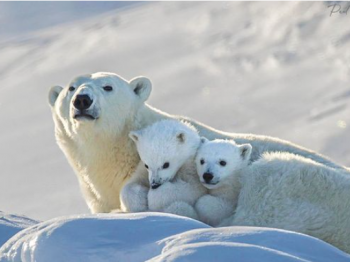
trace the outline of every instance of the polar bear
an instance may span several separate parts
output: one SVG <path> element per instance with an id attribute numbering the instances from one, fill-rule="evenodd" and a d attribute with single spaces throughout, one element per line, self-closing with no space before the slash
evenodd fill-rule
<path id="1" fill-rule="evenodd" d="M 129 81 L 113 73 L 100 72 L 92 74 L 80 76 L 74 79 L 65 87 L 55 86 L 50 89 L 48 97 L 55 125 L 55 132 L 56 140 L 77 175 L 82 192 L 86 202 L 92 213 L 105 212 L 120 208 L 119 194 L 122 187 L 128 181 L 135 170 L 140 160 L 135 145 L 128 135 L 130 131 L 144 128 L 162 119 L 186 119 L 182 117 L 169 115 L 150 106 L 146 102 L 151 93 L 152 87 L 151 81 L 145 77 L 137 77 Z M 249 143 L 253 146 L 252 160 L 257 159 L 263 152 L 278 151 L 291 152 L 306 157 L 335 168 L 344 169 L 327 158 L 309 150 L 298 146 L 286 141 L 270 137 L 247 134 L 232 134 L 218 131 L 193 120 L 187 119 L 199 132 L 199 134 L 211 140 L 217 138 L 235 139 L 238 144 Z"/>
<path id="2" fill-rule="evenodd" d="M 245 168 L 246 168 L 250 161 L 250 157 L 252 149 L 250 144 L 237 145 L 233 140 L 221 140 L 217 139 L 210 142 L 205 138 L 201 138 L 201 145 L 197 153 L 195 161 L 197 169 L 197 173 L 204 186 L 209 190 L 208 194 L 202 196 L 195 204 L 195 209 L 197 212 L 201 221 L 212 226 L 217 226 L 225 219 L 232 215 L 236 207 L 239 193 L 239 184 L 238 177 L 234 175 L 236 171 Z"/>
<path id="3" fill-rule="evenodd" d="M 132 131 L 130 134 L 131 139 L 135 142 L 139 155 L 141 159 L 140 166 L 132 177 L 145 177 L 144 173 L 146 169 L 148 173 L 148 182 L 143 180 L 141 184 L 135 183 L 132 178 L 126 183 L 121 192 L 121 196 L 122 210 L 128 212 L 146 211 L 146 210 L 170 213 L 189 217 L 195 219 L 199 218 L 193 207 L 198 198 L 206 193 L 206 188 L 202 186 L 196 173 L 195 163 L 194 159 L 200 144 L 200 138 L 195 128 L 186 122 L 181 122 L 177 120 L 162 120 L 138 131 Z M 144 189 L 135 194 L 140 188 Z M 148 198 L 148 202 L 144 200 Z"/>
<path id="4" fill-rule="evenodd" d="M 326 165 L 304 157 L 289 153 L 281 152 L 264 153 L 258 160 L 248 165 L 244 164 L 239 160 L 240 150 L 240 146 L 228 141 L 210 141 L 200 148 L 196 162 L 200 173 L 210 171 L 211 177 L 203 180 L 210 184 L 214 184 L 228 177 L 236 184 L 231 189 L 233 211 L 231 216 L 223 220 L 220 226 L 253 226 L 279 228 L 307 234 L 323 240 L 349 253 L 350 249 L 350 176 L 346 171 L 330 167 Z M 216 209 L 209 209 L 204 206 L 203 210 L 211 217 L 215 215 Z M 249 146 L 244 154 L 249 155 Z M 225 166 L 219 163 L 225 161 Z"/>

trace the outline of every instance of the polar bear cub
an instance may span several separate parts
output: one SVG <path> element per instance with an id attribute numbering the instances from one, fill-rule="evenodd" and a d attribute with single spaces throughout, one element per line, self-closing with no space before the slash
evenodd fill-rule
<path id="1" fill-rule="evenodd" d="M 196 169 L 194 160 L 198 148 L 200 144 L 200 138 L 195 128 L 187 123 L 174 120 L 162 120 L 144 129 L 137 131 L 132 131 L 129 136 L 135 143 L 142 162 L 137 169 L 133 176 L 140 177 L 139 171 L 143 176 L 146 168 L 148 175 L 148 180 L 149 188 L 147 196 L 148 200 L 148 210 L 162 212 L 171 213 L 197 219 L 199 218 L 193 207 L 198 198 L 205 194 L 206 190 L 201 184 L 196 173 Z M 124 191 L 122 198 L 124 203 L 129 201 L 126 199 L 136 197 L 132 195 L 127 196 L 128 193 Z"/>
<path id="2" fill-rule="evenodd" d="M 237 172 L 248 165 L 252 149 L 250 144 L 237 145 L 233 140 L 214 140 L 210 142 L 205 138 L 201 138 L 202 144 L 197 154 L 196 159 L 197 172 L 201 182 L 209 191 L 208 194 L 202 196 L 196 203 L 195 208 L 201 221 L 212 226 L 217 226 L 226 218 L 232 215 L 236 207 L 239 193 L 239 184 Z"/>
<path id="3" fill-rule="evenodd" d="M 247 226 L 270 227 L 294 231 L 310 235 L 327 242 L 350 254 L 350 174 L 344 170 L 333 168 L 304 157 L 286 152 L 263 153 L 256 161 L 249 163 L 248 157 L 252 149 L 247 146 L 240 146 L 228 141 L 219 140 L 211 142 L 207 141 L 199 150 L 196 160 L 199 174 L 204 185 L 210 188 L 210 195 L 206 195 L 200 198 L 195 206 L 200 218 L 214 225 L 223 226 Z M 227 181 L 228 185 L 227 190 L 219 191 L 218 187 L 222 181 Z M 227 196 L 228 200 L 225 205 L 221 199 Z M 212 196 L 215 191 L 217 197 Z M 225 218 L 230 212 L 231 216 Z M 220 223 L 221 218 L 225 219 Z"/>

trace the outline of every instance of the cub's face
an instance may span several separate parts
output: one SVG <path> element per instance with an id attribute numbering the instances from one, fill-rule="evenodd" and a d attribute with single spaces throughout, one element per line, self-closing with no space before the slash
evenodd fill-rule
<path id="1" fill-rule="evenodd" d="M 143 163 L 148 171 L 150 184 L 152 189 L 156 189 L 166 182 L 172 182 L 180 168 L 189 160 L 194 158 L 200 142 L 200 138 L 196 130 L 189 127 L 182 123 L 180 123 L 176 120 L 162 120 L 144 129 L 137 131 L 130 132 L 130 137 L 136 144 L 138 152 Z"/>
<path id="2" fill-rule="evenodd" d="M 91 132 L 96 134 L 121 133 L 125 126 L 126 121 L 132 118 L 139 107 L 146 101 L 150 94 L 151 90 L 151 83 L 147 78 L 139 77 L 134 79 L 129 82 L 115 74 L 109 73 L 96 73 L 94 74 L 77 77 L 64 88 L 58 86 L 52 87 L 49 93 L 49 102 L 53 112 L 53 116 L 56 124 L 56 128 L 62 129 L 68 136 L 74 139 L 76 136 L 83 137 L 85 133 L 87 139 L 91 139 Z"/>
<path id="3" fill-rule="evenodd" d="M 236 171 L 246 166 L 249 161 L 252 148 L 250 144 L 238 145 L 235 142 L 227 140 L 219 140 L 209 141 L 205 138 L 201 138 L 202 144 L 198 151 L 196 158 L 197 173 L 198 173 L 201 183 L 209 189 L 219 188 L 226 183 L 228 178 L 235 175 Z"/>

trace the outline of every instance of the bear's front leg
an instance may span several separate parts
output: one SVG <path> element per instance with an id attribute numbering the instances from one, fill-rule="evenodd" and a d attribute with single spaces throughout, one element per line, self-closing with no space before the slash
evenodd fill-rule
<path id="1" fill-rule="evenodd" d="M 217 197 L 207 194 L 198 199 L 195 205 L 195 210 L 198 212 L 199 220 L 209 225 L 213 226 L 217 226 L 226 218 L 233 214 L 234 210 L 234 205 L 228 201 L 221 198 Z"/>
<path id="2" fill-rule="evenodd" d="M 170 182 L 167 182 L 155 189 L 150 189 L 148 193 L 148 206 L 150 211 L 163 212 L 163 209 L 168 206 L 172 203 L 177 200 L 176 186 L 174 186 L 174 184 Z"/>
<path id="3" fill-rule="evenodd" d="M 121 210 L 125 212 L 142 212 L 147 211 L 148 207 L 147 200 L 148 188 L 145 187 L 141 185 L 133 183 L 134 184 L 129 184 L 125 185 L 121 192 L 120 196 L 121 204 Z"/>
<path id="4" fill-rule="evenodd" d="M 192 188 L 190 184 L 185 182 L 181 180 L 177 180 L 176 182 L 166 182 L 160 186 L 156 189 L 150 189 L 148 195 L 148 200 L 149 210 L 154 211 L 163 212 L 164 209 L 172 204 L 177 201 L 187 203 L 191 205 L 195 203 L 196 199 L 193 199 L 193 193 L 191 193 Z"/>
<path id="5" fill-rule="evenodd" d="M 125 212 L 144 212 L 148 210 L 148 197 L 147 197 L 149 189 L 148 175 L 147 171 L 141 162 L 136 169 L 136 170 L 130 179 L 125 185 L 122 189 L 120 195 L 121 206 L 121 210 Z"/>
<path id="6" fill-rule="evenodd" d="M 179 201 L 173 203 L 164 209 L 164 212 L 178 215 L 187 217 L 198 220 L 198 215 L 194 208 L 192 206 L 185 202 Z"/>

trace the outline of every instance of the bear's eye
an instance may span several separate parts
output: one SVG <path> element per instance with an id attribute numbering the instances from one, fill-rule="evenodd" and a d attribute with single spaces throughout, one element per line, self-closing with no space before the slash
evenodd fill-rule
<path id="1" fill-rule="evenodd" d="M 102 88 L 106 91 L 108 91 L 108 92 L 113 90 L 113 87 L 111 86 L 105 86 Z"/>
<path id="2" fill-rule="evenodd" d="M 74 86 L 70 86 L 69 88 L 69 92 L 70 90 L 71 92 L 75 90 L 75 87 Z"/>
<path id="3" fill-rule="evenodd" d="M 148 169 L 149 168 L 147 164 L 145 164 L 145 168 Z"/>
<path id="4" fill-rule="evenodd" d="M 201 166 L 202 165 L 205 163 L 204 159 L 201 159 L 200 162 Z"/>
<path id="5" fill-rule="evenodd" d="M 165 162 L 163 166 L 163 169 L 167 169 L 170 165 L 169 162 Z"/>
<path id="6" fill-rule="evenodd" d="M 222 166 L 226 166 L 227 163 L 225 163 L 227 162 L 222 160 L 218 163 Z"/>

